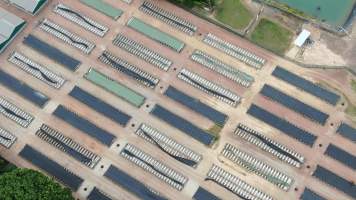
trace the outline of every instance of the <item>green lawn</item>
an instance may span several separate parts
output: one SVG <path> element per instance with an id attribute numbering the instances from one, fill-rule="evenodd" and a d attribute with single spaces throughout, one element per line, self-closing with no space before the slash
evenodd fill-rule
<path id="1" fill-rule="evenodd" d="M 242 29 L 246 27 L 252 19 L 253 17 L 251 13 L 241 2 L 241 0 L 220 0 L 217 4 L 215 11 L 215 18 L 219 21 L 230 26 L 235 29 Z"/>
<path id="2" fill-rule="evenodd" d="M 345 111 L 348 115 L 355 117 L 356 117 L 356 106 L 352 104 L 352 103 L 348 101 L 348 106 Z M 351 86 L 354 92 L 356 92 L 356 81 L 354 80 L 351 81 Z"/>
<path id="3" fill-rule="evenodd" d="M 255 43 L 261 46 L 278 54 L 283 55 L 284 53 L 288 48 L 290 44 L 293 34 L 291 31 L 267 19 L 261 19 L 259 23 L 256 27 L 251 36 L 251 40 Z"/>
<path id="4" fill-rule="evenodd" d="M 348 107 L 346 108 L 345 113 L 353 117 L 356 117 L 356 106 L 352 105 L 354 104 L 349 103 Z"/>
<path id="5" fill-rule="evenodd" d="M 356 92 L 356 80 L 352 80 L 351 82 L 351 86 L 354 91 Z"/>

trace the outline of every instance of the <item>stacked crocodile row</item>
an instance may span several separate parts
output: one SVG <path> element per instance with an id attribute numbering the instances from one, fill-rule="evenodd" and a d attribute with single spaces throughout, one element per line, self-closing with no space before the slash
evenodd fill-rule
<path id="1" fill-rule="evenodd" d="M 265 151 L 271 154 L 284 162 L 285 162 L 290 165 L 300 168 L 303 163 L 304 163 L 305 159 L 302 155 L 277 142 L 250 128 L 245 125 L 240 123 L 237 127 L 234 133 L 248 142 Z"/>
<path id="2" fill-rule="evenodd" d="M 254 78 L 251 76 L 239 70 L 234 67 L 224 63 L 220 60 L 203 52 L 199 50 L 195 50 L 191 55 L 191 59 L 200 64 L 228 78 L 241 85 L 245 87 L 250 87 L 253 82 L 254 82 Z"/>
<path id="3" fill-rule="evenodd" d="M 240 97 L 236 94 L 226 89 L 221 86 L 214 83 L 204 78 L 197 74 L 186 69 L 182 69 L 178 75 L 178 78 L 205 92 L 232 106 L 236 107 L 240 102 L 241 97 Z"/>
<path id="4" fill-rule="evenodd" d="M 230 144 L 225 144 L 225 145 L 221 153 L 221 155 L 225 157 L 233 162 L 249 171 L 253 172 L 262 177 L 268 181 L 276 185 L 286 191 L 290 188 L 293 182 L 292 178 L 289 177 L 283 173 L 261 161 L 257 159 L 251 155 L 235 147 Z"/>
<path id="5" fill-rule="evenodd" d="M 73 46 L 85 53 L 88 54 L 94 49 L 95 45 L 95 44 L 92 43 L 75 34 L 56 24 L 47 19 L 44 19 L 40 25 L 40 28 L 52 35 Z"/>
<path id="6" fill-rule="evenodd" d="M 172 64 L 172 61 L 171 61 L 152 50 L 133 40 L 121 34 L 118 34 L 116 38 L 113 40 L 113 44 L 136 56 L 157 67 L 164 70 L 164 71 L 168 71 L 168 70 Z"/>
<path id="7" fill-rule="evenodd" d="M 21 109 L 15 105 L 11 103 L 7 100 L 2 97 L 0 97 L 0 113 L 4 115 L 6 117 L 14 121 L 21 126 L 25 128 L 26 128 L 31 124 L 34 119 L 34 117 Z"/>
<path id="8" fill-rule="evenodd" d="M 230 173 L 218 166 L 214 164 L 209 171 L 207 175 L 206 181 L 212 181 L 220 185 L 235 194 L 240 198 L 246 200 L 271 200 L 274 199 L 270 196 L 264 193 L 258 189 L 246 183 L 236 176 Z"/>
<path id="9" fill-rule="evenodd" d="M 210 33 L 204 37 L 203 42 L 226 53 L 227 54 L 245 63 L 250 66 L 255 67 L 253 68 L 259 69 L 263 67 L 265 65 L 266 61 L 265 59 L 258 56 L 242 48 L 228 42 Z"/>
<path id="10" fill-rule="evenodd" d="M 15 51 L 11 55 L 8 60 L 26 72 L 37 78 L 42 81 L 51 86 L 57 89 L 58 89 L 64 84 L 66 80 L 64 78 L 57 74 L 51 71 L 47 68 L 32 60 L 24 55 L 20 53 Z"/>
<path id="11" fill-rule="evenodd" d="M 178 161 L 192 167 L 196 167 L 202 159 L 202 155 L 198 154 L 187 147 L 181 144 L 169 137 L 165 134 L 161 132 L 146 124 L 141 124 L 141 125 L 137 130 L 135 133 L 149 142 L 156 145 L 159 149 L 166 153 Z"/>
<path id="12" fill-rule="evenodd" d="M 159 80 L 159 79 L 144 71 L 137 67 L 130 64 L 124 60 L 120 58 L 115 56 L 111 53 L 107 51 L 105 51 L 99 56 L 99 60 L 104 63 L 119 71 L 132 78 L 136 80 L 144 85 L 148 87 L 153 88 L 158 84 Z"/>
<path id="13" fill-rule="evenodd" d="M 185 20 L 167 11 L 160 8 L 152 3 L 146 1 L 140 6 L 140 10 L 148 14 L 157 18 L 170 25 L 190 35 L 192 35 L 196 32 L 197 28 L 196 26 Z"/>
<path id="14" fill-rule="evenodd" d="M 58 14 L 67 19 L 73 22 L 87 30 L 101 37 L 102 37 L 108 32 L 109 28 L 101 24 L 86 16 L 85 16 L 77 11 L 74 10 L 69 7 L 62 4 L 57 4 L 59 5 L 56 5 L 53 11 Z"/>
<path id="15" fill-rule="evenodd" d="M 187 178 L 180 173 L 170 168 L 164 164 L 158 161 L 151 156 L 134 146 L 130 144 L 127 144 L 123 149 L 120 154 L 124 157 L 150 173 L 167 183 L 171 186 L 178 190 L 182 190 L 188 180 Z"/>

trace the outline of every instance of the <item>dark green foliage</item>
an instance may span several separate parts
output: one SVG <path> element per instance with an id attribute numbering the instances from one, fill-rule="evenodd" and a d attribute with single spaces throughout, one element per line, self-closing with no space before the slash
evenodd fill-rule
<path id="1" fill-rule="evenodd" d="M 9 172 L 17 168 L 16 167 L 16 166 L 11 163 L 9 163 L 9 162 L 5 160 L 0 156 L 0 175 L 4 173 Z"/>
<path id="2" fill-rule="evenodd" d="M 212 10 L 214 8 L 215 4 L 215 0 L 170 0 L 172 1 L 190 8 L 197 6 L 198 7 L 206 7 L 211 9 Z"/>
<path id="3" fill-rule="evenodd" d="M 39 172 L 29 169 L 24 169 L 18 168 L 6 173 L 5 173 L 0 176 L 0 199 L 3 200 L 74 200 L 71 194 L 71 192 L 68 188 L 64 188 L 58 183 L 46 176 Z"/>

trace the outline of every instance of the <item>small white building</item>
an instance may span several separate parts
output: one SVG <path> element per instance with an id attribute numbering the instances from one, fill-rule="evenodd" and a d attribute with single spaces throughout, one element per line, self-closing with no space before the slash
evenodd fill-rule
<path id="1" fill-rule="evenodd" d="M 311 33 L 308 31 L 304 29 L 303 30 L 300 34 L 299 34 L 297 38 L 294 42 L 295 45 L 299 47 L 302 47 L 306 40 L 310 37 Z"/>

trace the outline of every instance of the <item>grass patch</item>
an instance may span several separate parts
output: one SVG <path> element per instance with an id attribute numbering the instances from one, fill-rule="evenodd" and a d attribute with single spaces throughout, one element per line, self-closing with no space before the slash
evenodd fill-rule
<path id="1" fill-rule="evenodd" d="M 251 40 L 255 43 L 259 45 L 280 55 L 283 55 L 290 45 L 290 44 L 293 34 L 291 31 L 267 19 L 263 18 L 264 19 L 261 19 L 259 23 L 253 32 L 251 36 Z"/>
<path id="2" fill-rule="evenodd" d="M 241 29 L 245 28 L 249 24 L 253 17 L 251 13 L 240 0 L 220 0 L 217 4 L 216 8 L 215 9 L 215 16 L 216 20 L 220 21 L 220 22 L 230 26 L 235 29 Z"/>
<path id="3" fill-rule="evenodd" d="M 347 102 L 348 100 L 348 105 L 345 111 L 345 113 L 352 117 L 356 117 L 356 106 L 352 104 L 348 99 Z M 356 82 L 355 80 L 351 80 L 351 87 L 354 92 L 356 92 Z"/>
<path id="4" fill-rule="evenodd" d="M 352 80 L 351 82 L 351 86 L 354 92 L 356 92 L 356 80 Z"/>
<path id="5" fill-rule="evenodd" d="M 214 136 L 218 139 L 219 138 L 219 134 L 223 127 L 224 126 L 222 126 L 218 124 L 215 124 L 207 130 L 207 132 Z"/>
<path id="6" fill-rule="evenodd" d="M 353 117 L 356 117 L 356 106 L 350 103 L 349 102 L 347 109 L 346 107 L 345 113 Z"/>

